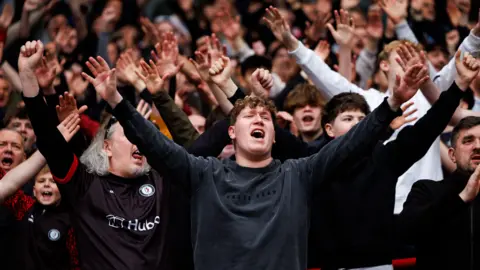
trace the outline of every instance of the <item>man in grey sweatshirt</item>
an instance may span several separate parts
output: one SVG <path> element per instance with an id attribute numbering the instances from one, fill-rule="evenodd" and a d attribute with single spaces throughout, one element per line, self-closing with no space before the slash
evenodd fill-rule
<path id="1" fill-rule="evenodd" d="M 415 94 L 416 90 L 402 81 L 390 96 L 375 110 L 346 134 L 328 144 L 319 152 L 309 157 L 282 163 L 271 158 L 271 145 L 275 142 L 273 122 L 276 110 L 271 102 L 251 96 L 237 102 L 231 114 L 229 133 L 236 151 L 234 161 L 195 157 L 160 133 L 156 127 L 140 115 L 117 91 L 115 70 L 108 70 L 97 74 L 95 78 L 84 75 L 96 88 L 97 92 L 109 103 L 115 116 L 120 122 L 129 141 L 137 146 L 141 153 L 146 156 L 150 165 L 168 179 L 174 179 L 191 194 L 191 231 L 195 268 L 203 270 L 247 269 L 270 270 L 302 270 L 307 268 L 307 238 L 312 197 L 332 172 L 342 169 L 361 157 L 368 155 L 387 129 L 390 122 L 401 113 L 399 106 Z M 422 81 L 427 73 L 426 68 L 416 67 L 415 73 Z"/>

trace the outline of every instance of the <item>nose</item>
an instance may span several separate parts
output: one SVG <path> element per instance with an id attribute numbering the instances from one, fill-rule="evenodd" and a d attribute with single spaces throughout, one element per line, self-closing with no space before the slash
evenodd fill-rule
<path id="1" fill-rule="evenodd" d="M 478 137 L 475 141 L 475 149 L 480 151 L 480 140 Z"/>

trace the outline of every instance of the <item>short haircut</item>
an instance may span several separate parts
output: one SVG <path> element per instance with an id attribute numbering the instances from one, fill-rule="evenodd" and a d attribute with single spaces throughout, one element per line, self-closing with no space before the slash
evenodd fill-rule
<path id="1" fill-rule="evenodd" d="M 245 76 L 246 72 L 253 69 L 254 70 L 258 68 L 263 68 L 269 70 L 271 70 L 272 66 L 272 62 L 269 58 L 262 56 L 256 55 L 255 55 L 248 57 L 246 60 L 241 63 L 241 70 L 242 76 Z"/>
<path id="2" fill-rule="evenodd" d="M 480 125 L 480 117 L 473 116 L 469 116 L 464 118 L 453 128 L 451 140 L 451 145 L 454 149 L 456 146 L 456 142 L 458 138 L 461 131 L 467 130 L 477 126 Z"/>
<path id="3" fill-rule="evenodd" d="M 275 118 L 277 110 L 273 102 L 270 100 L 265 99 L 257 97 L 248 96 L 243 99 L 240 99 L 236 101 L 234 107 L 231 112 L 230 119 L 230 125 L 234 125 L 240 112 L 247 107 L 251 108 L 262 107 L 266 108 L 271 114 L 273 121 Z"/>
<path id="4" fill-rule="evenodd" d="M 51 173 L 51 171 L 48 165 L 45 165 L 37 174 L 35 178 L 35 179 L 39 176 L 49 173 Z"/>
<path id="5" fill-rule="evenodd" d="M 313 107 L 324 107 L 325 103 L 322 96 L 315 86 L 307 83 L 303 83 L 296 86 L 288 95 L 285 101 L 284 107 L 285 111 L 290 112 L 288 113 L 293 113 L 296 108 L 300 108 L 309 105 Z"/>
<path id="6" fill-rule="evenodd" d="M 420 45 L 407 40 L 395 40 L 384 46 L 384 49 L 379 53 L 377 66 L 378 66 L 380 62 L 384 60 L 388 61 L 388 59 L 391 53 L 396 50 L 402 45 L 408 45 L 406 44 L 412 45 L 418 51 L 424 50 L 422 49 L 424 48 Z"/>
<path id="7" fill-rule="evenodd" d="M 19 107 L 21 108 L 17 108 L 15 111 L 5 118 L 4 125 L 7 126 L 9 125 L 12 120 L 16 118 L 24 120 L 29 120 L 27 109 L 24 107 Z"/>
<path id="8" fill-rule="evenodd" d="M 360 111 L 367 115 L 370 113 L 370 108 L 364 97 L 362 95 L 355 93 L 342 93 L 333 97 L 325 106 L 323 110 L 321 122 L 323 128 L 325 128 L 325 125 L 333 122 L 339 114 L 348 111 Z"/>

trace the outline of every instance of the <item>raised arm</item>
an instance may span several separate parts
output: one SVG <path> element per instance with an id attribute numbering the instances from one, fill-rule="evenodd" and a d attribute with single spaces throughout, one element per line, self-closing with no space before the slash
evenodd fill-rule
<path id="1" fill-rule="evenodd" d="M 401 113 L 400 106 L 414 96 L 418 90 L 419 85 L 423 84 L 428 79 L 427 70 L 423 65 L 416 65 L 409 68 L 402 80 L 398 74 L 396 80 L 396 85 L 393 89 L 392 95 L 386 100 L 365 119 L 359 123 L 346 134 L 334 140 L 328 144 L 317 154 L 311 157 L 307 161 L 307 166 L 310 173 L 311 181 L 321 181 L 328 178 L 329 174 L 349 165 L 352 160 L 356 160 L 370 154 L 379 141 L 384 138 L 385 133 L 388 128 L 391 121 Z M 406 81 L 412 77 L 415 78 L 410 82 Z"/>
<path id="2" fill-rule="evenodd" d="M 0 203 L 4 201 L 8 197 L 18 191 L 24 185 L 29 181 L 46 165 L 46 161 L 42 154 L 37 150 L 31 157 L 7 173 L 3 177 L 0 182 Z M 72 138 L 79 129 L 78 125 L 79 121 L 75 121 L 75 116 L 72 114 L 59 124 L 57 128 L 61 133 L 67 142 Z"/>
<path id="3" fill-rule="evenodd" d="M 297 62 L 306 73 L 318 89 L 328 99 L 338 94 L 345 92 L 355 92 L 364 95 L 371 106 L 377 106 L 383 99 L 384 95 L 378 92 L 372 91 L 367 91 L 358 87 L 338 73 L 334 71 L 318 56 L 311 50 L 307 48 L 297 39 L 293 35 L 290 31 L 289 25 L 276 8 L 270 7 L 267 11 L 267 15 L 264 20 L 275 36 L 288 50 L 291 55 L 295 58 Z"/>
<path id="4" fill-rule="evenodd" d="M 199 183 L 190 183 L 196 179 L 199 179 L 199 175 L 208 165 L 206 160 L 189 155 L 185 149 L 167 138 L 150 122 L 138 113 L 133 106 L 123 99 L 119 92 L 117 91 L 115 69 L 111 70 L 106 65 L 104 71 L 99 73 L 94 65 L 88 65 L 95 78 L 83 73 L 82 74 L 95 88 L 97 92 L 113 109 L 113 113 L 123 127 L 125 135 L 130 142 L 138 147 L 141 153 L 145 155 L 150 165 L 160 173 L 170 175 L 179 181 L 187 187 L 191 184 L 195 186 Z M 99 57 L 97 58 L 103 62 L 105 61 Z"/>
<path id="5" fill-rule="evenodd" d="M 165 82 L 170 78 L 176 75 L 180 68 L 180 65 L 173 68 L 168 72 L 164 72 L 163 76 L 161 77 L 154 61 L 150 60 L 148 65 L 143 59 L 140 63 L 143 74 L 137 71 L 137 76 L 143 81 L 147 89 L 142 91 L 141 96 L 151 96 L 147 99 L 152 99 L 155 105 L 171 134 L 174 141 L 178 144 L 186 148 L 190 146 L 199 135 L 188 119 L 186 115 L 174 102 L 165 89 Z"/>
<path id="6" fill-rule="evenodd" d="M 398 135 L 397 139 L 387 144 L 384 149 L 389 152 L 385 156 L 391 158 L 391 166 L 398 176 L 402 174 L 426 153 L 432 144 L 445 128 L 449 122 L 459 103 L 463 94 L 478 73 L 479 65 L 471 55 L 467 56 L 460 60 L 460 53 L 456 54 L 456 68 L 458 72 L 455 82 L 448 91 L 442 93 L 439 99 L 433 105 L 427 113 L 415 125 L 405 127 Z"/>
<path id="7" fill-rule="evenodd" d="M 90 183 L 85 179 L 81 179 L 85 181 L 71 181 L 74 176 L 79 170 L 80 165 L 77 158 L 70 148 L 67 142 L 57 128 L 54 119 L 47 117 L 49 115 L 48 108 L 43 98 L 39 93 L 39 86 L 34 71 L 35 68 L 42 59 L 43 51 L 43 44 L 39 41 L 32 41 L 25 44 L 21 49 L 18 64 L 23 87 L 23 95 L 26 108 L 37 138 L 37 146 L 39 150 L 46 159 L 56 182 L 60 184 L 74 183 L 76 184 L 60 185 L 62 192 L 66 191 L 77 192 L 87 187 L 86 183 Z M 75 123 L 75 127 L 79 129 L 78 125 L 80 118 L 78 114 L 72 116 Z M 74 198 L 68 196 L 66 198 Z"/>

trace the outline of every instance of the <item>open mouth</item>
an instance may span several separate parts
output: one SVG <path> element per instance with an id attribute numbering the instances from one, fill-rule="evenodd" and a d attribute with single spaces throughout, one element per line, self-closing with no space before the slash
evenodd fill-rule
<path id="1" fill-rule="evenodd" d="M 263 130 L 259 129 L 255 129 L 251 132 L 251 136 L 257 139 L 263 139 L 265 136 L 265 134 Z"/>
<path id="2" fill-rule="evenodd" d="M 5 157 L 1 160 L 2 166 L 10 167 L 13 163 L 13 158 L 9 157 Z"/>
<path id="3" fill-rule="evenodd" d="M 139 159 L 140 161 L 143 157 L 143 154 L 142 154 L 137 150 L 133 152 L 132 157 L 135 159 Z"/>
<path id="4" fill-rule="evenodd" d="M 311 116 L 304 116 L 302 119 L 303 122 L 308 123 L 312 123 L 314 120 L 315 119 Z"/>
<path id="5" fill-rule="evenodd" d="M 472 161 L 476 163 L 480 163 L 480 155 L 473 155 L 471 158 Z"/>
<path id="6" fill-rule="evenodd" d="M 41 193 L 42 198 L 44 199 L 48 199 L 52 198 L 53 194 L 53 193 L 49 191 L 45 191 Z"/>

